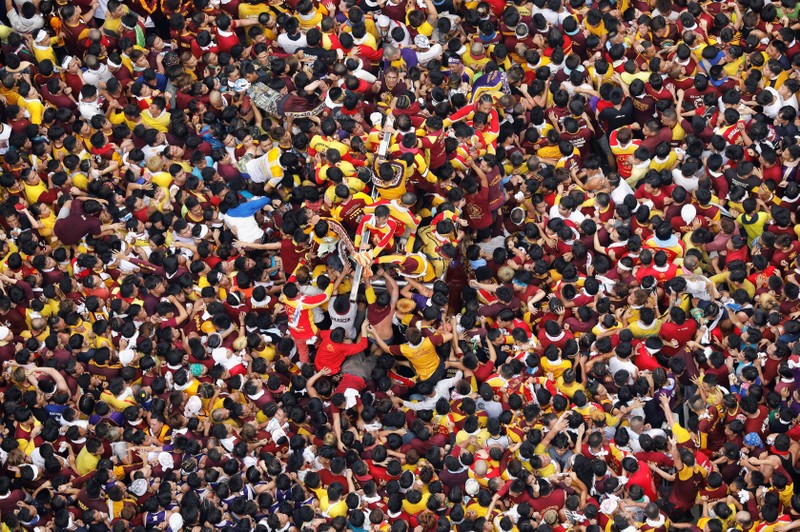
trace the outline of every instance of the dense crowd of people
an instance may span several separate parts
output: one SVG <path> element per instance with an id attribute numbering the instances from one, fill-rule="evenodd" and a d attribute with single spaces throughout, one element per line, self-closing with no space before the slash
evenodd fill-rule
<path id="1" fill-rule="evenodd" d="M 795 0 L 340 0 L 6 0 L 0 65 L 0 519 L 3 531 L 88 531 L 621 532 L 669 530 L 779 532 L 800 528 L 800 303 L 800 115 L 800 4 Z"/>

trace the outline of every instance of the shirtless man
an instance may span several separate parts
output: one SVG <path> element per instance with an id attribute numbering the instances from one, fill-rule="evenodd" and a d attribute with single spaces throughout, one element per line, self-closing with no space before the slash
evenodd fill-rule
<path id="1" fill-rule="evenodd" d="M 394 334 L 392 326 L 395 309 L 399 296 L 399 288 L 396 282 L 380 267 L 372 278 L 366 280 L 367 296 L 369 301 L 372 298 L 373 302 L 368 304 L 367 311 L 367 319 L 376 332 L 381 339 L 388 344 L 394 343 L 393 338 Z M 371 284 L 371 280 L 385 278 L 386 286 L 386 291 L 382 292 L 375 297 L 374 291 Z M 380 348 L 371 340 L 373 351 L 380 352 Z"/>

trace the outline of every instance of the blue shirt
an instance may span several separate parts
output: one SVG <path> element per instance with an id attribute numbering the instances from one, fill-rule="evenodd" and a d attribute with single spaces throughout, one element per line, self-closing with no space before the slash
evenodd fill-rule
<path id="1" fill-rule="evenodd" d="M 156 88 L 163 93 L 166 89 L 167 85 L 167 78 L 162 74 L 156 72 Z M 144 76 L 140 76 L 136 80 L 136 82 L 146 84 L 145 79 L 144 81 Z"/>
<path id="2" fill-rule="evenodd" d="M 228 210 L 226 214 L 231 217 L 237 217 L 245 218 L 253 215 L 266 205 L 271 204 L 271 199 L 268 197 L 259 197 L 242 203 L 236 207 Z"/>

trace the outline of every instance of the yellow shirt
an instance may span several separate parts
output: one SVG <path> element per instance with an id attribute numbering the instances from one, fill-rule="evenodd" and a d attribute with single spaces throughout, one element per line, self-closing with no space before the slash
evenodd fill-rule
<path id="1" fill-rule="evenodd" d="M 28 111 L 30 118 L 30 122 L 35 125 L 40 125 L 42 121 L 42 117 L 44 110 L 44 105 L 37 99 L 30 100 L 20 97 L 17 103 L 20 107 Z"/>
<path id="2" fill-rule="evenodd" d="M 483 447 L 486 441 L 490 435 L 486 429 L 479 429 L 478 433 L 474 435 L 476 439 L 475 449 L 471 449 L 472 453 L 473 452 Z M 456 435 L 456 443 L 459 447 L 463 447 L 472 435 L 471 435 L 462 429 Z"/>
<path id="3" fill-rule="evenodd" d="M 629 324 L 628 328 L 635 337 L 640 339 L 658 335 L 662 322 L 660 320 L 656 320 L 648 327 L 643 326 L 640 321 L 637 320 L 630 324 Z"/>
<path id="4" fill-rule="evenodd" d="M 410 503 L 408 500 L 404 500 L 402 504 L 403 510 L 410 515 L 415 515 L 420 513 L 426 509 L 428 500 L 430 497 L 430 493 L 425 493 L 419 502 L 415 504 Z"/>
<path id="5" fill-rule="evenodd" d="M 163 171 L 152 174 L 151 178 L 151 182 L 157 186 L 163 189 L 168 189 L 172 183 L 173 179 L 170 173 Z"/>
<path id="6" fill-rule="evenodd" d="M 42 47 L 35 44 L 33 46 L 33 50 L 37 63 L 41 63 L 44 59 L 50 59 L 56 66 L 58 63 L 54 52 L 52 46 Z"/>
<path id="7" fill-rule="evenodd" d="M 548 465 L 536 471 L 536 476 L 542 478 L 548 477 L 557 473 L 556 468 L 552 460 Z M 544 455 L 549 454 L 545 446 L 541 444 L 538 444 L 533 452 L 537 455 Z"/>
<path id="8" fill-rule="evenodd" d="M 79 475 L 82 476 L 96 470 L 100 457 L 89 453 L 86 447 L 83 447 L 76 458 L 76 468 Z"/>
<path id="9" fill-rule="evenodd" d="M 349 151 L 349 146 L 343 143 L 333 139 L 324 138 L 322 135 L 316 135 L 310 140 L 309 149 L 318 152 L 323 153 L 330 149 L 338 150 L 341 155 L 346 155 Z"/>
<path id="10" fill-rule="evenodd" d="M 238 10 L 239 18 L 242 19 L 257 19 L 261 13 L 270 13 L 270 7 L 266 3 L 262 4 L 255 4 L 255 5 L 243 2 L 239 4 Z"/>
<path id="11" fill-rule="evenodd" d="M 76 187 L 84 191 L 88 190 L 88 181 L 89 183 L 88 177 L 85 173 L 79 172 L 72 176 L 72 184 Z"/>
<path id="12" fill-rule="evenodd" d="M 121 18 L 113 18 L 107 15 L 102 28 L 114 34 L 119 35 L 119 30 L 121 23 Z M 123 16 L 129 12 L 128 7 L 123 5 Z"/>
<path id="13" fill-rule="evenodd" d="M 674 167 L 677 160 L 677 155 L 675 151 L 671 151 L 668 155 L 665 160 L 660 160 L 656 157 L 650 158 L 649 168 L 657 171 L 666 170 L 670 170 Z"/>
<path id="14" fill-rule="evenodd" d="M 29 185 L 26 183 L 23 184 L 24 188 L 24 192 L 27 200 L 30 204 L 36 203 L 41 195 L 49 191 L 48 190 L 44 183 L 41 180 L 38 184 L 34 185 Z"/>
<path id="15" fill-rule="evenodd" d="M 330 518 L 334 518 L 340 516 L 345 517 L 347 514 L 348 508 L 343 498 L 332 504 L 328 501 L 327 493 L 320 498 L 320 509 L 324 515 Z"/>
<path id="16" fill-rule="evenodd" d="M 43 226 L 38 230 L 40 235 L 47 238 L 51 237 L 53 234 L 54 226 L 57 218 L 55 213 L 51 211 L 51 215 L 45 218 L 41 218 L 39 221 Z"/>
<path id="17" fill-rule="evenodd" d="M 149 128 L 155 129 L 160 132 L 167 133 L 171 116 L 169 112 L 164 111 L 157 117 L 152 116 L 149 109 L 147 109 L 141 112 L 142 123 Z"/>
<path id="18" fill-rule="evenodd" d="M 429 338 L 425 338 L 419 345 L 413 346 L 410 344 L 402 344 L 399 348 L 400 352 L 412 365 L 420 381 L 421 380 L 426 380 L 430 378 L 439 367 L 441 363 L 441 359 L 439 357 L 434 344 Z"/>
<path id="19" fill-rule="evenodd" d="M 555 361 L 550 361 L 545 357 L 541 357 L 540 361 L 542 368 L 545 373 L 552 373 L 555 379 L 559 379 L 566 370 L 572 367 L 571 361 L 563 359 Z"/>
<path id="20" fill-rule="evenodd" d="M 302 15 L 298 14 L 298 18 L 300 29 L 304 31 L 304 32 L 309 30 L 320 25 L 323 17 L 323 12 L 319 9 L 314 9 L 313 12 L 308 15 Z"/>
<path id="21" fill-rule="evenodd" d="M 135 406 L 137 401 L 132 397 L 128 397 L 121 400 L 114 396 L 110 391 L 106 390 L 101 395 L 101 399 L 105 402 L 114 410 L 118 412 L 122 412 L 126 408 L 130 406 Z"/>

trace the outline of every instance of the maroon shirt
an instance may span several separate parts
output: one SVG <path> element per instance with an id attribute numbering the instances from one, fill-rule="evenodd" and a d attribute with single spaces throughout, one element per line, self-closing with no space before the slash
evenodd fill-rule
<path id="1" fill-rule="evenodd" d="M 90 234 L 95 236 L 101 233 L 101 224 L 100 219 L 84 214 L 81 201 L 75 200 L 72 204 L 70 214 L 66 217 L 57 220 L 54 229 L 54 233 L 63 244 L 68 245 L 75 245 L 84 237 Z"/>

